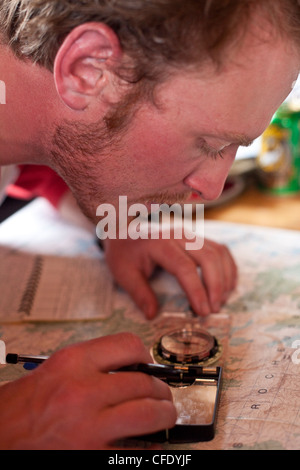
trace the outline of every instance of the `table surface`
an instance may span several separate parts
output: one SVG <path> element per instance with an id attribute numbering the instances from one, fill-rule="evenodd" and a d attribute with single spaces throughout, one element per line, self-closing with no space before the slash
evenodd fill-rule
<path id="1" fill-rule="evenodd" d="M 223 205 L 205 209 L 205 218 L 209 220 L 215 220 L 238 223 L 295 230 L 300 230 L 300 193 L 286 196 L 279 196 L 271 195 L 259 189 L 254 181 L 250 181 L 244 192 L 235 199 Z"/>

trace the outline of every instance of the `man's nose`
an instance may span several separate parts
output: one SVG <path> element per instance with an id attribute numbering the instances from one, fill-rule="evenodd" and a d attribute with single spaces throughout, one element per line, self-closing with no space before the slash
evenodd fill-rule
<path id="1" fill-rule="evenodd" d="M 221 178 L 215 178 L 213 174 L 212 177 L 208 177 L 194 174 L 187 177 L 184 182 L 187 184 L 192 191 L 197 192 L 201 198 L 205 201 L 211 201 L 217 199 L 221 194 L 223 190 L 227 175 Z"/>
<path id="2" fill-rule="evenodd" d="M 184 183 L 186 185 L 193 191 L 197 192 L 204 201 L 211 201 L 216 199 L 220 196 L 222 192 L 235 155 L 234 153 L 231 158 L 212 160 L 208 159 L 206 165 L 201 165 L 185 178 Z"/>

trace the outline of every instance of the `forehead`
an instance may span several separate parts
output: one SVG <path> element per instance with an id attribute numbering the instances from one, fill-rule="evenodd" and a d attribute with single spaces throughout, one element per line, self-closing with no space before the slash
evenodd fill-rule
<path id="1" fill-rule="evenodd" d="M 249 38 L 235 53 L 225 61 L 222 69 L 218 70 L 209 63 L 194 71 L 182 71 L 176 74 L 162 86 L 159 96 L 164 109 L 171 111 L 176 119 L 181 121 L 183 126 L 185 121 L 189 127 L 186 132 L 203 132 L 209 135 L 217 135 L 227 142 L 234 142 L 245 146 L 263 132 L 275 112 L 290 92 L 293 84 L 297 77 L 300 66 L 299 54 L 295 52 L 295 48 L 289 41 L 281 39 L 274 41 L 256 41 L 252 42 Z"/>

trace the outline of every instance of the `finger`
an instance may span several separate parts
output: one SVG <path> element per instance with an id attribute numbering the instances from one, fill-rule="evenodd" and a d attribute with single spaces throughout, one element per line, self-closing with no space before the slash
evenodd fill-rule
<path id="1" fill-rule="evenodd" d="M 195 252 L 191 255 L 195 261 L 201 268 L 201 277 L 208 296 L 211 312 L 217 313 L 220 309 L 224 293 L 224 289 L 225 283 L 223 266 L 218 252 L 214 247 L 207 243 L 201 252 Z"/>
<path id="2" fill-rule="evenodd" d="M 218 312 L 223 304 L 227 299 L 234 288 L 236 284 L 237 276 L 236 266 L 230 252 L 226 246 L 209 241 L 206 245 L 202 253 L 199 254 L 203 281 L 207 290 L 211 306 L 213 312 Z"/>
<path id="3" fill-rule="evenodd" d="M 136 335 L 129 333 L 120 333 L 118 334 L 101 338 L 101 358 L 98 352 L 98 345 L 94 344 L 97 350 L 93 355 L 95 367 L 101 367 L 101 370 L 109 371 L 116 370 L 127 365 L 143 362 L 144 363 L 153 361 L 149 351 L 145 347 L 141 339 Z"/>
<path id="4" fill-rule="evenodd" d="M 197 266 L 194 261 L 178 243 L 174 243 L 168 246 L 161 244 L 159 249 L 154 252 L 153 256 L 156 262 L 167 271 L 174 275 L 185 292 L 194 311 L 200 315 L 207 315 L 211 313 L 211 309 L 206 291 L 197 271 Z"/>
<path id="5" fill-rule="evenodd" d="M 105 435 L 107 442 L 113 444 L 114 441 L 126 438 L 144 435 L 171 428 L 175 425 L 177 417 L 176 409 L 170 401 L 156 400 L 149 398 L 123 403 L 115 407 L 108 408 L 102 412 L 98 425 L 100 429 L 105 422 L 106 431 Z"/>
<path id="6" fill-rule="evenodd" d="M 74 420 L 79 418 L 84 411 L 84 419 L 86 423 L 89 419 L 93 422 L 96 413 L 100 413 L 107 408 L 112 408 L 128 401 L 132 401 L 150 398 L 154 400 L 173 401 L 172 394 L 170 388 L 166 383 L 159 379 L 139 372 L 94 373 L 89 374 L 83 381 L 79 371 L 77 377 L 59 381 L 51 392 L 52 404 L 47 406 L 47 412 L 57 416 L 59 420 L 65 415 L 71 413 Z"/>
<path id="7" fill-rule="evenodd" d="M 236 288 L 238 276 L 238 271 L 237 266 L 233 257 L 230 251 L 227 246 L 223 245 L 221 245 L 222 251 L 222 257 L 221 259 L 224 264 L 224 268 L 226 285 L 225 286 L 227 294 L 231 292 Z"/>
<path id="8" fill-rule="evenodd" d="M 86 375 L 93 371 L 112 371 L 131 364 L 143 362 L 152 362 L 152 358 L 149 351 L 147 350 L 139 337 L 131 333 L 120 333 L 113 335 L 105 336 L 64 348 L 56 353 L 48 360 L 44 362 L 43 367 L 52 367 L 55 371 L 55 373 L 73 370 L 80 371 L 85 371 Z"/>
<path id="9" fill-rule="evenodd" d="M 228 291 L 232 290 L 236 286 L 237 278 L 237 267 L 233 257 L 230 251 L 226 245 L 223 245 L 210 240 L 206 244 L 211 247 L 217 253 L 222 264 L 222 268 L 224 272 L 224 284 L 225 284 L 224 288 Z"/>
<path id="10" fill-rule="evenodd" d="M 166 383 L 159 379 L 139 372 L 116 372 L 118 373 L 109 374 L 101 377 L 101 387 L 105 392 L 105 396 L 101 397 L 101 406 L 113 406 L 123 402 L 134 400 L 136 399 L 149 398 L 172 401 L 173 400 L 170 388 Z M 95 399 L 99 401 L 99 381 L 98 381 Z"/>
<path id="11" fill-rule="evenodd" d="M 126 273 L 126 277 L 124 274 L 122 277 L 118 276 L 116 280 L 128 293 L 134 301 L 139 308 L 144 312 L 146 318 L 151 319 L 157 314 L 158 306 L 157 299 L 148 281 L 141 271 L 138 270 L 135 266 L 131 266 Z"/>

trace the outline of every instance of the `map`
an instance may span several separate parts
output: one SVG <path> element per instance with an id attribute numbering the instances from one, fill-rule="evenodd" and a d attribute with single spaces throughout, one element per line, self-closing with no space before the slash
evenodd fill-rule
<path id="1" fill-rule="evenodd" d="M 205 236 L 229 246 L 239 267 L 239 280 L 238 287 L 219 314 L 195 321 L 218 339 L 222 345 L 222 355 L 217 364 L 222 366 L 223 376 L 215 437 L 211 441 L 177 445 L 165 444 L 166 449 L 295 450 L 300 448 L 300 234 L 297 232 L 211 221 L 205 221 Z M 12 353 L 50 355 L 53 351 L 75 342 L 121 331 L 131 331 L 139 335 L 150 349 L 163 330 L 180 323 L 189 313 L 188 303 L 176 280 L 166 273 L 160 273 L 152 282 L 160 302 L 160 315 L 153 321 L 146 321 L 125 292 L 113 285 L 113 305 L 110 317 L 94 321 L 82 321 L 0 323 L 0 339 L 5 342 L 7 351 Z M 36 201 L 0 225 L 0 247 L 41 254 L 99 259 L 99 264 L 105 262 L 96 242 L 94 234 L 77 227 L 67 225 L 43 199 Z M 2 365 L 0 369 L 0 383 L 13 380 L 27 373 L 22 366 Z M 35 225 L 27 220 L 36 221 Z M 4 287 L 1 295 L 5 295 Z"/>

